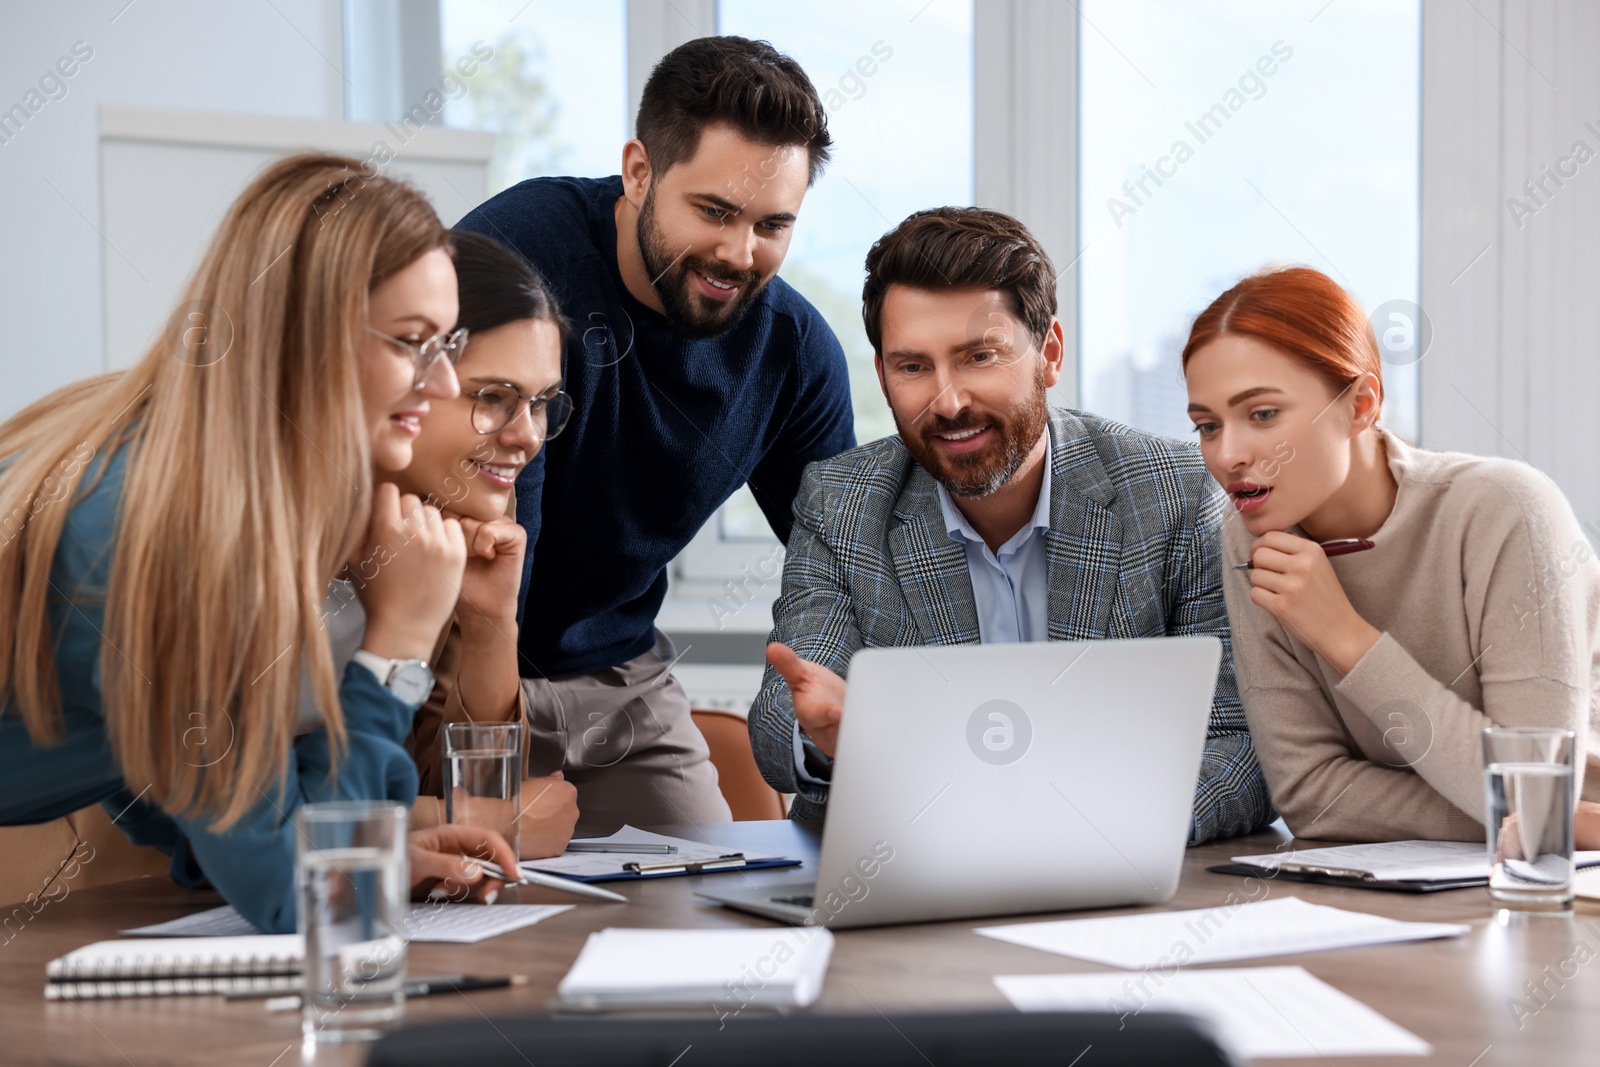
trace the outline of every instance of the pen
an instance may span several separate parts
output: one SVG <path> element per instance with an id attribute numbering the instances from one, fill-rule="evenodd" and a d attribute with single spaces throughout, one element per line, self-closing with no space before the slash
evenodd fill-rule
<path id="1" fill-rule="evenodd" d="M 494 863 L 470 856 L 463 857 L 479 864 L 488 875 L 506 883 L 548 888 L 601 900 L 626 903 L 630 901 L 625 896 L 578 881 L 540 872 L 523 869 L 515 876 L 510 875 Z"/>
<path id="2" fill-rule="evenodd" d="M 1374 542 L 1363 538 L 1346 538 L 1319 543 L 1325 554 L 1328 558 L 1370 550 L 1375 547 Z M 1254 569 L 1254 564 L 1250 560 L 1243 563 L 1234 565 L 1233 570 L 1247 570 Z"/>
<path id="3" fill-rule="evenodd" d="M 660 863 L 646 864 L 631 862 L 623 865 L 623 870 L 642 876 L 675 873 L 693 874 L 742 867 L 747 865 L 746 857 L 741 851 L 702 861 L 669 861 Z"/>
<path id="4" fill-rule="evenodd" d="M 676 846 L 650 843 L 632 844 L 609 842 L 597 842 L 573 841 L 568 844 L 566 851 L 570 853 L 610 853 L 633 854 L 674 854 L 677 850 Z"/>
<path id="5" fill-rule="evenodd" d="M 427 996 L 448 992 L 466 992 L 525 985 L 529 981 L 526 975 L 516 975 L 493 977 L 479 977 L 463 974 L 430 976 L 407 980 L 402 987 L 406 998 Z M 302 998 L 298 994 L 265 999 L 265 1011 L 274 1012 L 295 1010 L 302 1006 Z M 228 999 L 250 999 L 229 995 Z"/>

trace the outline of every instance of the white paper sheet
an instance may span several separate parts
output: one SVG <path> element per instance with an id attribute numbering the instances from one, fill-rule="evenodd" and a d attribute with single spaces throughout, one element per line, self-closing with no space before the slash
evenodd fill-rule
<path id="1" fill-rule="evenodd" d="M 1486 846 L 1483 842 L 1406 841 L 1356 844 L 1232 857 L 1232 862 L 1272 869 L 1284 864 L 1310 868 L 1326 868 L 1365 872 L 1380 880 L 1447 880 L 1489 877 L 1489 863 Z M 1578 867 L 1600 865 L 1600 852 L 1577 852 L 1573 857 Z"/>
<path id="2" fill-rule="evenodd" d="M 426 942 L 474 943 L 533 924 L 570 909 L 573 905 L 484 905 L 424 903 L 413 904 L 405 921 L 405 932 L 409 941 Z M 224 906 L 155 925 L 120 931 L 125 934 L 152 937 L 246 936 L 260 933 L 231 906 Z"/>
<path id="3" fill-rule="evenodd" d="M 1158 973 L 1063 974 L 995 977 L 995 985 L 1020 1011 L 1174 1011 L 1209 1019 L 1238 1054 L 1247 1058 L 1383 1055 L 1431 1055 L 1432 1046 L 1384 1016 L 1303 970 L 1293 966 L 1182 971 L 1165 978 Z"/>
<path id="4" fill-rule="evenodd" d="M 979 928 L 974 932 L 1011 943 L 1113 966 L 1132 969 L 1218 962 L 1348 947 L 1459 936 L 1470 929 L 1467 925 L 1401 922 L 1373 915 L 1307 903 L 1295 897 L 1195 910 L 1172 912 L 1149 911 L 1126 916 L 1041 922 Z"/>
<path id="5" fill-rule="evenodd" d="M 613 844 L 620 847 L 632 844 L 655 844 L 672 846 L 677 850 L 672 854 L 611 852 L 605 853 L 574 852 L 551 858 L 522 861 L 522 868 L 571 877 L 591 877 L 619 874 L 627 863 L 657 864 L 672 861 L 696 862 L 712 860 L 739 850 L 650 832 L 626 826 L 608 837 L 580 839 L 586 842 Z M 745 852 L 746 862 L 756 862 L 780 857 Z"/>
<path id="6" fill-rule="evenodd" d="M 569 1005 L 588 1008 L 657 1005 L 711 1006 L 718 1011 L 736 1012 L 746 1005 L 774 1008 L 809 1005 L 818 998 L 834 942 L 832 933 L 816 926 L 789 929 L 689 930 L 608 928 L 592 935 L 558 988 L 558 996 Z"/>

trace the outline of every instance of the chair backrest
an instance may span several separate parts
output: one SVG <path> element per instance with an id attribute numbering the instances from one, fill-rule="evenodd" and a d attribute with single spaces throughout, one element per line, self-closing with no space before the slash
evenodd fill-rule
<path id="1" fill-rule="evenodd" d="M 546 1067 L 668 1067 L 682 1059 L 699 1067 L 818 1067 L 923 1067 L 932 1062 L 944 1067 L 1065 1067 L 1078 1057 L 1099 1067 L 1237 1067 L 1239 1061 L 1222 1045 L 1209 1022 L 1194 1017 L 1146 1011 L 1135 1013 L 1015 1013 L 829 1016 L 806 1013 L 777 1018 L 730 1014 L 728 1019 L 531 1018 L 469 1019 L 402 1030 L 379 1041 L 366 1061 L 369 1067 L 431 1067 L 443 1063 L 469 1063 L 477 1067 L 522 1067 L 531 1061 Z"/>
<path id="2" fill-rule="evenodd" d="M 0 904 L 9 904 L 33 898 L 59 899 L 72 890 L 147 876 L 166 876 L 171 860 L 153 846 L 134 846 L 99 805 L 93 805 L 47 823 L 0 827 L 0 853 L 7 861 L 0 869 Z"/>
<path id="3" fill-rule="evenodd" d="M 785 818 L 782 796 L 763 779 L 753 757 L 746 719 L 734 713 L 705 709 L 692 709 L 692 718 L 707 742 L 711 761 L 718 773 L 720 789 L 736 821 L 771 820 Z"/>

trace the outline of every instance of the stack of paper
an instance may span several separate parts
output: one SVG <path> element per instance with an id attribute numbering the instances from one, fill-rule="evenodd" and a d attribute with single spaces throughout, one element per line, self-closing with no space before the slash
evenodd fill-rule
<path id="1" fill-rule="evenodd" d="M 747 1007 L 780 1010 L 812 1004 L 820 994 L 833 943 L 833 935 L 824 928 L 802 927 L 785 930 L 676 930 L 608 928 L 590 936 L 576 961 L 557 989 L 557 1001 L 563 1007 L 581 1010 L 636 1008 L 710 1009 L 724 1016 Z"/>
<path id="2" fill-rule="evenodd" d="M 1169 1011 L 1200 1016 L 1214 1023 L 1223 1038 L 1239 1055 L 1250 1058 L 1326 1057 L 1368 1055 L 1431 1055 L 1429 1044 L 1375 1011 L 1297 967 L 1268 967 L 1179 972 L 1164 976 L 1160 972 L 999 976 L 994 983 L 1020 1011 L 1110 1011 L 1126 1015 L 1146 1011 Z"/>
<path id="3" fill-rule="evenodd" d="M 974 932 L 1004 941 L 1113 966 L 1127 968 L 1168 967 L 1368 945 L 1460 936 L 1471 928 L 1457 924 L 1400 922 L 1379 916 L 1310 904 L 1292 896 L 1279 899 L 1190 911 L 1142 913 L 1117 917 L 1054 921 L 979 928 Z"/>

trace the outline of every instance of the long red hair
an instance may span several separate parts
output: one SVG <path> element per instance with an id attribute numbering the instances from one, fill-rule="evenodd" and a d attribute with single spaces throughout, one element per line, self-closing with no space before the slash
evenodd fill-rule
<path id="1" fill-rule="evenodd" d="M 1325 274 L 1303 266 L 1263 271 L 1247 277 L 1218 297 L 1196 318 L 1181 356 L 1184 369 L 1193 355 L 1215 339 L 1227 334 L 1250 336 L 1300 360 L 1324 376 L 1336 390 L 1343 390 L 1359 376 L 1370 373 L 1377 378 L 1378 400 L 1382 402 L 1382 362 L 1367 316 L 1351 295 Z"/>

